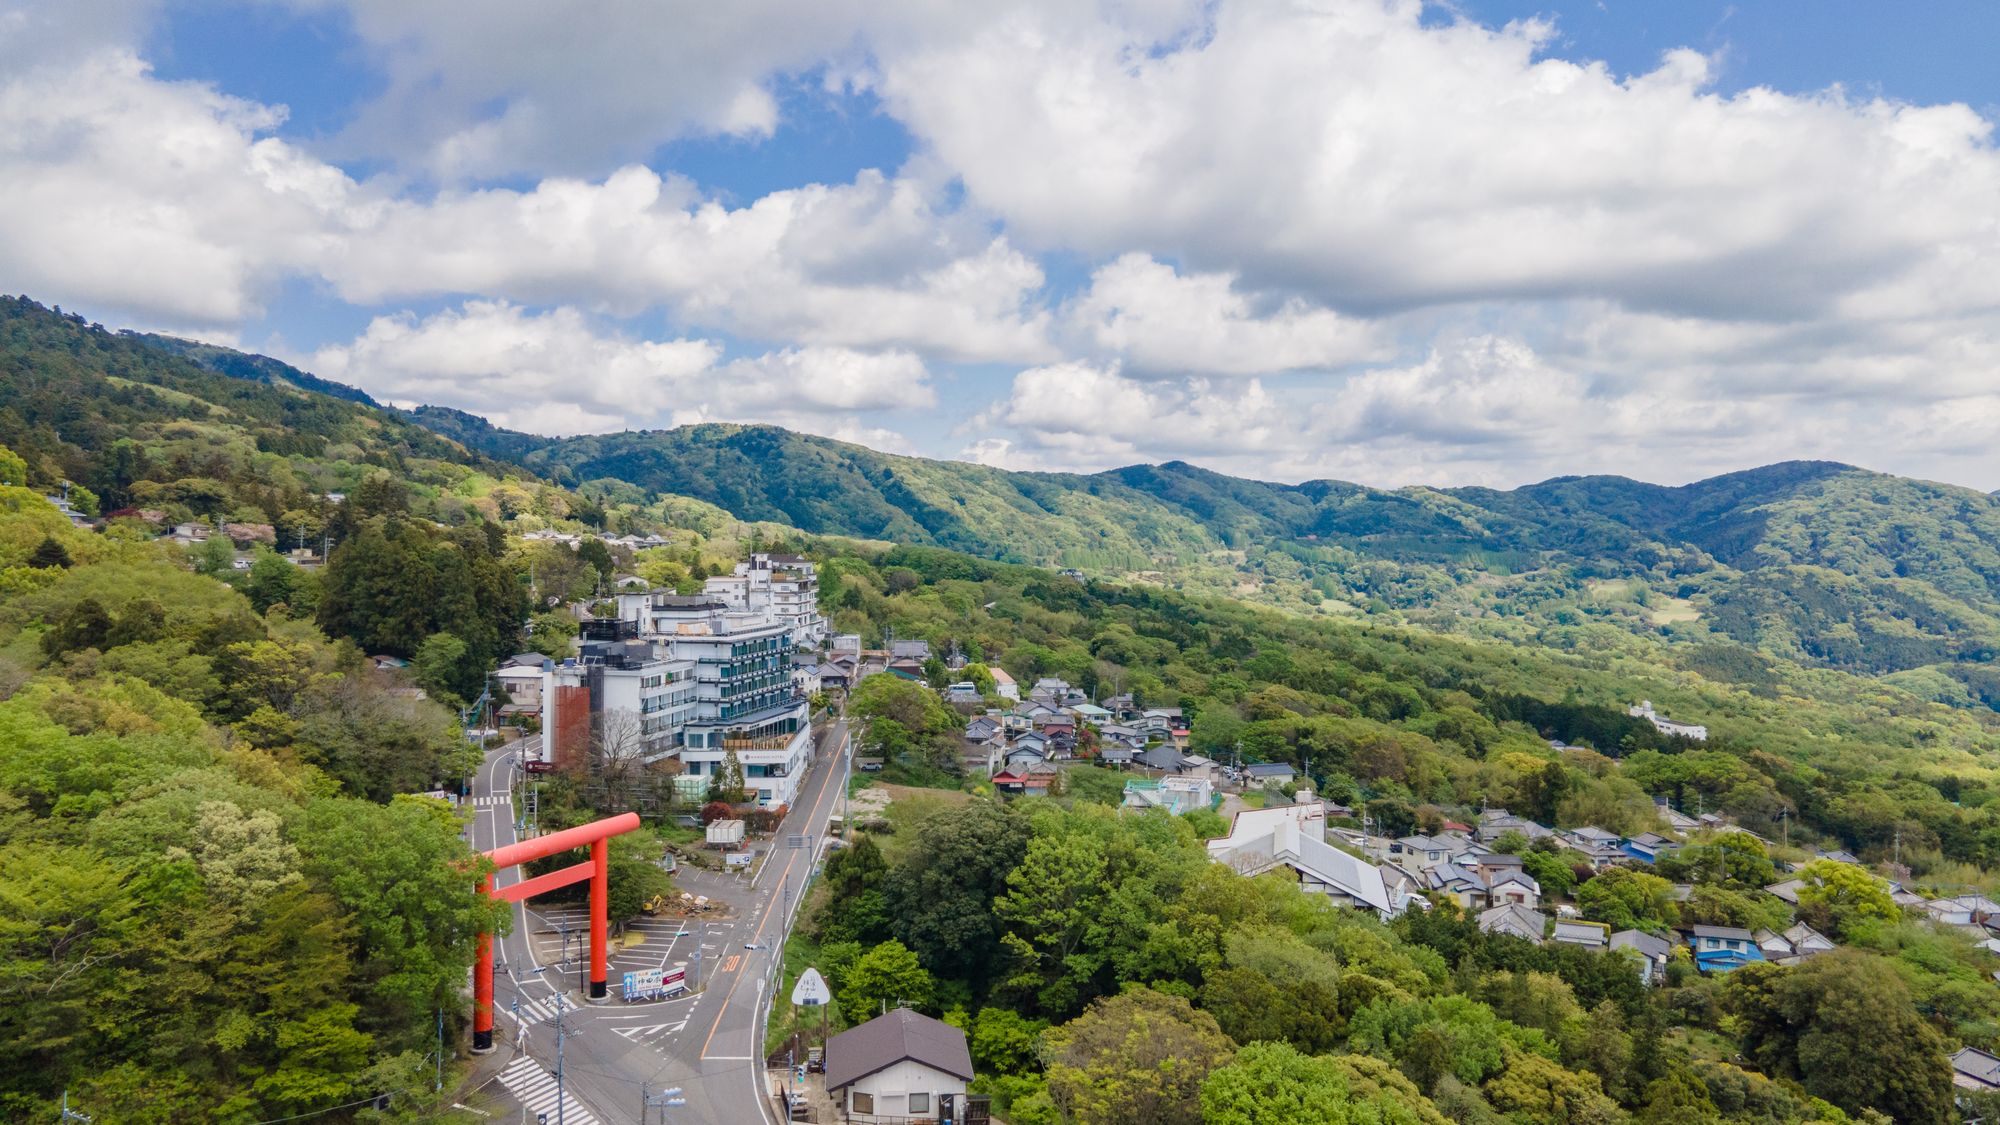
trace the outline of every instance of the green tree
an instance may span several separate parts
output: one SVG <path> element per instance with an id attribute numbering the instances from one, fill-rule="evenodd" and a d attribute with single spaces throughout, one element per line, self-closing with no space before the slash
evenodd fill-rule
<path id="1" fill-rule="evenodd" d="M 1510 1119 L 1528 1125 L 1617 1125 L 1625 1120 L 1616 1103 L 1603 1093 L 1596 1075 L 1569 1070 L 1540 1055 L 1510 1050 L 1504 1070 L 1485 1084 L 1485 1092 L 1495 1108 L 1510 1115 Z"/>
<path id="2" fill-rule="evenodd" d="M 31 567 L 46 569 L 55 568 L 67 569 L 74 563 L 66 548 L 52 536 L 45 535 L 40 543 L 28 557 L 26 564 Z"/>
<path id="3" fill-rule="evenodd" d="M 1754 963 L 1728 975 L 1723 1003 L 1738 1020 L 1743 1055 L 1771 1076 L 1797 1080 L 1807 1091 L 1853 1113 L 1872 1108 L 1899 1122 L 1932 1125 L 1953 1120 L 1951 1071 L 1943 1038 L 1919 1013 L 1906 982 L 1877 956 L 1854 949 L 1841 949 L 1812 958 L 1792 970 Z"/>
<path id="4" fill-rule="evenodd" d="M 465 689 L 479 674 L 479 669 L 469 667 L 467 643 L 450 632 L 438 632 L 424 639 L 411 659 L 411 670 L 418 684 L 449 706 L 460 706 L 468 696 Z"/>
<path id="5" fill-rule="evenodd" d="M 839 996 L 842 1011 L 851 1019 L 860 1022 L 873 1017 L 889 1006 L 905 1006 L 920 1010 L 932 1008 L 936 985 L 930 973 L 924 969 L 913 952 L 900 942 L 892 939 L 867 950 L 845 973 Z"/>
<path id="6" fill-rule="evenodd" d="M 1398 1091 L 1378 1089 L 1370 1096 L 1357 1096 L 1344 1065 L 1335 1058 L 1309 1056 L 1283 1043 L 1253 1043 L 1241 1049 L 1233 1060 L 1212 1072 L 1201 1088 L 1202 1125 L 1428 1125 L 1446 1120 L 1415 1090 Z"/>
<path id="7" fill-rule="evenodd" d="M 714 774 L 708 796 L 710 801 L 730 805 L 741 804 L 748 799 L 744 773 L 740 758 L 734 749 L 727 752 L 719 770 Z"/>
<path id="8" fill-rule="evenodd" d="M 25 459 L 4 446 L 0 446 L 0 486 L 25 487 L 27 483 L 27 464 Z"/>
<path id="9" fill-rule="evenodd" d="M 1027 1018 L 1008 1008 L 985 1007 L 980 1009 L 972 1021 L 968 1037 L 970 1050 L 977 1071 L 986 1074 L 1024 1074 L 1038 1069 L 1041 1035 L 1049 1027 L 1045 1021 Z"/>
<path id="10" fill-rule="evenodd" d="M 882 884 L 894 936 L 916 952 L 926 967 L 939 976 L 983 981 L 996 968 L 1002 924 L 993 911 L 993 900 L 1007 889 L 1007 877 L 1025 855 L 1029 833 L 1026 821 L 989 801 L 978 801 L 933 815 L 920 823 L 912 843 L 901 851 Z"/>
<path id="11" fill-rule="evenodd" d="M 1574 894 L 1578 907 L 1586 918 L 1608 924 L 1615 930 L 1633 928 L 1661 931 L 1670 927 L 1678 916 L 1671 896 L 1672 884 L 1660 877 L 1629 869 L 1614 867 L 1597 875 L 1577 888 Z"/>
<path id="12" fill-rule="evenodd" d="M 1233 1057 L 1235 1046 L 1208 1014 L 1193 1008 L 1186 999 L 1139 986 L 1098 1001 L 1079 1017 L 1049 1030 L 1044 1037 L 1049 1095 L 1073 1125 L 1197 1125 L 1201 1120 L 1201 1088 L 1211 1073 Z"/>
<path id="13" fill-rule="evenodd" d="M 274 605 L 292 602 L 299 575 L 298 567 L 283 557 L 267 549 L 259 549 L 250 570 L 244 590 L 255 610 L 261 614 Z"/>
<path id="14" fill-rule="evenodd" d="M 1002 941 L 1020 968 L 1008 984 L 1034 992 L 1043 1011 L 1055 1013 L 1074 1011 L 1091 993 L 1091 983 L 1106 955 L 1102 933 L 1111 888 L 1108 884 L 1109 865 L 1102 842 L 1089 835 L 1037 836 L 1030 841 L 1024 858 L 1008 877 L 1008 893 L 994 901 L 994 913 L 1010 927 Z"/>
<path id="15" fill-rule="evenodd" d="M 1872 921 L 1892 921 L 1901 917 L 1901 911 L 1890 896 L 1887 885 L 1883 880 L 1857 865 L 1827 860 L 1814 860 L 1797 869 L 1797 877 L 1802 883 L 1797 892 L 1800 914 L 1817 929 L 1836 937 L 1845 937 L 1856 924 Z"/>
<path id="16" fill-rule="evenodd" d="M 235 549 L 230 539 L 221 530 L 215 530 L 195 550 L 195 564 L 198 572 L 209 576 L 227 576 L 233 573 L 235 557 Z"/>

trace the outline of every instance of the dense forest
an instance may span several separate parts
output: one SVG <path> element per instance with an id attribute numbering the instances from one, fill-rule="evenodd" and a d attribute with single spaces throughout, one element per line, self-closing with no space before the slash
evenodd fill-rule
<path id="1" fill-rule="evenodd" d="M 1873 863 L 1900 856 L 1912 887 L 1942 892 L 1994 887 L 2000 831 L 1993 722 L 1838 673 L 1809 672 L 1782 701 L 1690 677 L 1641 654 L 1547 652 L 1290 615 L 1228 602 L 1070 579 L 936 550 L 817 542 L 835 627 L 956 647 L 974 661 L 957 679 L 992 663 L 1023 680 L 1054 674 L 1100 694 L 1131 690 L 1142 705 L 1183 707 L 1192 718 L 1194 748 L 1220 757 L 1294 762 L 1320 792 L 1365 810 L 1377 832 L 1429 831 L 1491 803 L 1561 826 L 1602 825 L 1633 834 L 1656 825 L 1654 796 L 1728 815 L 1774 841 L 1727 833 L 1647 872 L 1590 875 L 1544 850 L 1524 854 L 1545 890 L 1573 895 L 1587 918 L 1664 933 L 1673 924 L 1785 926 L 1791 912 L 1761 890 L 1789 860 L 1817 887 L 1798 913 L 1843 946 L 1797 967 L 1760 966 L 1713 978 L 1676 959 L 1664 987 L 1647 989 L 1624 957 L 1488 934 L 1448 903 L 1386 924 L 1304 895 L 1285 877 L 1246 879 L 1209 861 L 1201 842 L 1226 830 L 1216 815 L 1116 814 L 1122 774 L 1077 765 L 1060 796 L 999 802 L 978 777 L 955 779 L 958 717 L 921 686 L 886 675 L 863 681 L 849 708 L 894 776 L 959 794 L 911 793 L 832 861 L 787 964 L 819 966 L 835 988 L 834 1029 L 901 1001 L 965 1027 L 984 1088 L 1022 1125 L 1368 1122 L 1941 1122 L 1955 1120 L 1947 1050 L 2000 1043 L 2000 993 L 1973 938 L 1904 919 L 1876 875 L 1812 859 L 1815 847 L 1849 846 Z M 1622 706 L 1640 692 L 1712 725 L 1707 745 L 1665 738 Z M 1692 884 L 1684 900 L 1667 896 L 1670 880 Z"/>
<path id="2" fill-rule="evenodd" d="M 140 537 L 77 530 L 36 492 L 5 484 L 0 500 L 0 1118 L 52 1121 L 65 1086 L 103 1122 L 246 1122 L 314 1112 L 390 1093 L 394 1110 L 377 1120 L 413 1119 L 432 1101 L 441 1019 L 449 1052 L 463 1017 L 462 991 L 476 929 L 497 917 L 476 893 L 456 815 L 440 803 L 402 795 L 434 789 L 465 771 L 469 749 L 449 711 L 380 676 L 353 645 L 333 642 L 278 601 L 258 612 L 246 595 L 195 569 L 196 559 Z"/>

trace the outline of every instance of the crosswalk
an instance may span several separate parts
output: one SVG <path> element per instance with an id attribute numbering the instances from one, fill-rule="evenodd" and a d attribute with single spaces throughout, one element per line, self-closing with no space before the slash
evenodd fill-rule
<path id="1" fill-rule="evenodd" d="M 557 1104 L 561 1102 L 561 1118 L 565 1125 L 598 1125 L 597 1120 L 573 1097 L 563 1092 L 559 1098 L 556 1080 L 543 1066 L 531 1057 L 521 1056 L 499 1074 L 499 1081 L 519 1103 L 531 1113 L 546 1114 L 550 1122 L 557 1120 Z"/>
<path id="2" fill-rule="evenodd" d="M 523 1025 L 535 1025 L 554 1019 L 558 1013 L 557 1004 L 553 998 L 546 1000 L 522 998 L 519 1002 L 518 1015 Z M 563 1012 L 573 1015 L 577 1010 L 576 1005 L 566 1002 L 562 1008 Z"/>
<path id="3" fill-rule="evenodd" d="M 498 794 L 477 797 L 473 799 L 471 803 L 479 807 L 494 807 L 511 805 L 511 796 L 507 794 Z"/>

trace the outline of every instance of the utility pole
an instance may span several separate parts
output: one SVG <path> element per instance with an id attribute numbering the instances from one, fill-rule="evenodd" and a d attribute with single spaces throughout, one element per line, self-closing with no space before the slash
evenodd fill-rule
<path id="1" fill-rule="evenodd" d="M 437 1065 L 434 1092 L 442 1092 L 442 1067 L 444 1059 L 442 1008 L 437 1009 L 436 1029 Z"/>
<path id="2" fill-rule="evenodd" d="M 564 1018 L 564 993 L 558 990 L 556 1000 L 557 1063 L 555 1073 L 558 1093 L 557 1108 L 557 1125 L 565 1125 L 564 1058 L 564 1047 L 566 1028 Z"/>

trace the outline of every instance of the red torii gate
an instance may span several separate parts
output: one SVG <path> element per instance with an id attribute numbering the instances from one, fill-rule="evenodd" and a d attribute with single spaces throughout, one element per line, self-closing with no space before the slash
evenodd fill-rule
<path id="1" fill-rule="evenodd" d="M 640 827 L 639 815 L 630 812 L 484 852 L 498 870 L 587 845 L 591 848 L 590 860 L 496 889 L 490 872 L 481 876 L 481 892 L 500 901 L 517 902 L 587 879 L 591 880 L 590 901 L 590 955 L 589 998 L 601 999 L 607 996 L 607 958 L 608 838 Z M 474 980 L 473 1053 L 487 1053 L 493 1049 L 493 968 L 491 932 L 479 934 Z"/>

